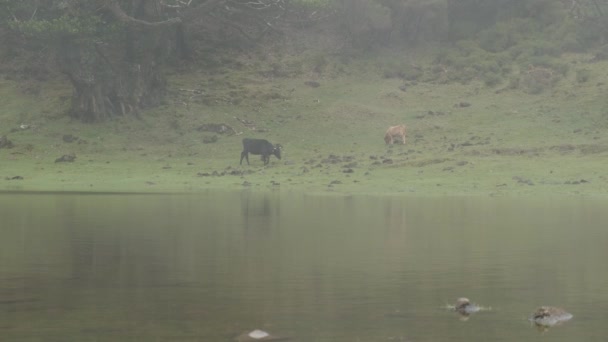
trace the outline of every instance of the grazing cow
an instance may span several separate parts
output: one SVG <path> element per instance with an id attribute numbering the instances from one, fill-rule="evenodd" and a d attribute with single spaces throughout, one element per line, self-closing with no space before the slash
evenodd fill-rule
<path id="1" fill-rule="evenodd" d="M 275 155 L 279 159 L 281 159 L 281 145 L 274 145 L 264 139 L 256 139 L 244 138 L 242 142 L 243 144 L 243 150 L 241 154 L 240 164 L 242 165 L 243 158 L 247 159 L 248 166 L 249 164 L 248 154 L 261 155 L 262 160 L 266 166 L 269 163 L 270 155 Z"/>
<path id="2" fill-rule="evenodd" d="M 387 145 L 388 144 L 393 144 L 394 142 L 394 137 L 401 138 L 401 139 L 404 145 L 406 142 L 406 126 L 404 125 L 398 125 L 396 126 L 392 126 L 387 129 L 384 139 Z"/>

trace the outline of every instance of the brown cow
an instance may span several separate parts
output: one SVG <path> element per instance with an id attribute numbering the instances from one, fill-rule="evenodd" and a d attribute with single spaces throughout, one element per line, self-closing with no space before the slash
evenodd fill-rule
<path id="1" fill-rule="evenodd" d="M 402 124 L 403 125 L 392 126 L 387 129 L 384 139 L 387 145 L 388 144 L 392 144 L 394 143 L 394 139 L 395 137 L 399 138 L 400 137 L 404 145 L 406 142 L 406 126 Z"/>

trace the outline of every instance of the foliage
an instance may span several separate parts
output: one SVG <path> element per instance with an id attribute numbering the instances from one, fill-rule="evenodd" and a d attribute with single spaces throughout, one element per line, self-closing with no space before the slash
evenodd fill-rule
<path id="1" fill-rule="evenodd" d="M 540 67 L 552 70 L 556 75 L 566 76 L 570 68 L 569 63 L 563 61 L 559 58 L 548 56 L 535 56 L 525 59 L 518 59 L 517 61 L 522 69 L 533 67 Z"/>
<path id="2" fill-rule="evenodd" d="M 479 46 L 486 51 L 495 52 L 500 52 L 510 48 L 524 40 L 529 39 L 530 34 L 538 30 L 537 24 L 533 21 L 520 18 L 518 18 L 511 20 L 498 23 L 494 26 L 479 33 Z"/>
<path id="3" fill-rule="evenodd" d="M 412 45 L 424 42 L 444 40 L 447 35 L 447 24 L 446 20 L 447 12 L 447 4 L 445 0 L 410 0 L 406 1 L 396 0 L 376 0 L 380 5 L 389 10 L 390 19 L 389 44 L 401 44 Z"/>
<path id="4" fill-rule="evenodd" d="M 561 54 L 566 51 L 581 51 L 585 45 L 577 34 L 578 22 L 571 17 L 560 2 L 544 0 L 520 0 L 508 3 L 497 1 L 491 11 L 487 7 L 488 15 L 492 13 L 495 23 L 482 29 L 477 28 L 477 34 L 469 38 L 456 41 L 452 47 L 446 48 L 438 54 L 434 62 L 448 68 L 449 73 L 441 74 L 444 81 L 468 82 L 473 79 L 478 78 L 488 86 L 493 86 L 502 82 L 502 78 L 510 75 L 516 64 L 520 70 L 529 70 L 518 77 L 510 77 L 509 88 L 522 87 L 527 93 L 536 94 L 553 85 L 562 76 L 566 76 L 570 65 L 560 60 Z M 460 6 L 473 6 L 474 0 L 460 2 Z M 462 18 L 452 18 L 456 21 L 451 25 L 457 25 Z M 455 10 L 455 14 L 461 13 Z"/>
<path id="5" fill-rule="evenodd" d="M 393 60 L 386 63 L 381 66 L 383 77 L 388 78 L 399 78 L 410 81 L 418 80 L 424 75 L 424 71 L 421 67 L 414 64 L 404 59 L 398 60 Z"/>
<path id="6" fill-rule="evenodd" d="M 388 10 L 372 0 L 335 0 L 338 22 L 342 33 L 349 42 L 351 46 L 358 50 L 363 51 L 368 50 L 386 42 L 386 40 L 389 36 L 391 24 L 390 17 Z"/>
<path id="7" fill-rule="evenodd" d="M 117 27 L 104 22 L 99 16 L 92 15 L 90 16 L 75 17 L 64 15 L 58 18 L 46 20 L 14 21 L 10 23 L 10 27 L 19 31 L 31 37 L 42 39 L 47 39 L 57 37 L 64 37 L 68 36 L 84 38 L 85 37 L 97 37 Z"/>
<path id="8" fill-rule="evenodd" d="M 552 26 L 557 23 L 563 20 L 566 14 L 564 3 L 560 1 L 550 0 L 529 0 L 524 2 L 525 16 L 528 18 L 532 19 L 542 27 Z"/>
<path id="9" fill-rule="evenodd" d="M 15 21 L 32 20 L 41 16 L 45 16 L 47 9 L 51 8 L 50 3 L 43 3 L 42 5 L 35 1 L 5 0 L 0 0 L 0 23 L 4 24 L 11 21 Z"/>
<path id="10" fill-rule="evenodd" d="M 555 76 L 554 72 L 550 69 L 542 67 L 536 67 L 530 66 L 523 74 L 520 81 L 520 85 L 525 92 L 529 94 L 539 94 L 543 92 L 547 89 L 551 87 L 557 82 L 559 78 Z"/>
<path id="11" fill-rule="evenodd" d="M 449 71 L 447 81 L 454 81 L 466 83 L 476 78 L 482 79 L 489 87 L 501 83 L 500 79 L 511 71 L 510 62 L 506 54 L 496 54 L 482 49 L 474 40 L 458 41 L 453 48 L 445 49 L 439 52 L 434 63 L 449 67 Z"/>

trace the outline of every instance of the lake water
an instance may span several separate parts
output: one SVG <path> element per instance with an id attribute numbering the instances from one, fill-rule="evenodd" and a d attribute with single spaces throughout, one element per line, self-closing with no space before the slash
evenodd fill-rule
<path id="1" fill-rule="evenodd" d="M 344 197 L 285 193 L 214 192 L 197 195 L 0 194 L 0 341 L 232 341 L 242 332 L 260 329 L 298 341 L 608 341 L 608 200 L 586 198 L 428 198 L 360 196 Z M 534 328 L 527 319 L 539 305 L 560 305 L 575 316 L 572 320 L 544 331 Z M 485 308 L 465 321 L 445 307 L 464 295 Z"/>

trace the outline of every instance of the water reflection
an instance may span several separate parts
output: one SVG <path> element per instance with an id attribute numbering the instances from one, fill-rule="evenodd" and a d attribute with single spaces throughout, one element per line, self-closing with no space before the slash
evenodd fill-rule
<path id="1" fill-rule="evenodd" d="M 551 331 L 553 340 L 603 341 L 608 332 L 601 318 L 608 302 L 605 246 L 608 241 L 606 201 L 583 199 L 531 199 L 351 197 L 324 197 L 282 193 L 211 193 L 203 195 L 54 195 L 0 194 L 0 334 L 4 340 L 159 341 L 171 340 L 232 341 L 242 333 L 259 330 L 301 341 L 379 341 L 394 340 L 425 341 L 535 341 L 538 337 L 528 323 L 530 308 L 546 303 L 558 303 L 577 315 L 577 320 Z M 465 323 L 454 319 L 454 313 L 440 308 L 464 293 L 493 309 L 478 313 Z"/>

